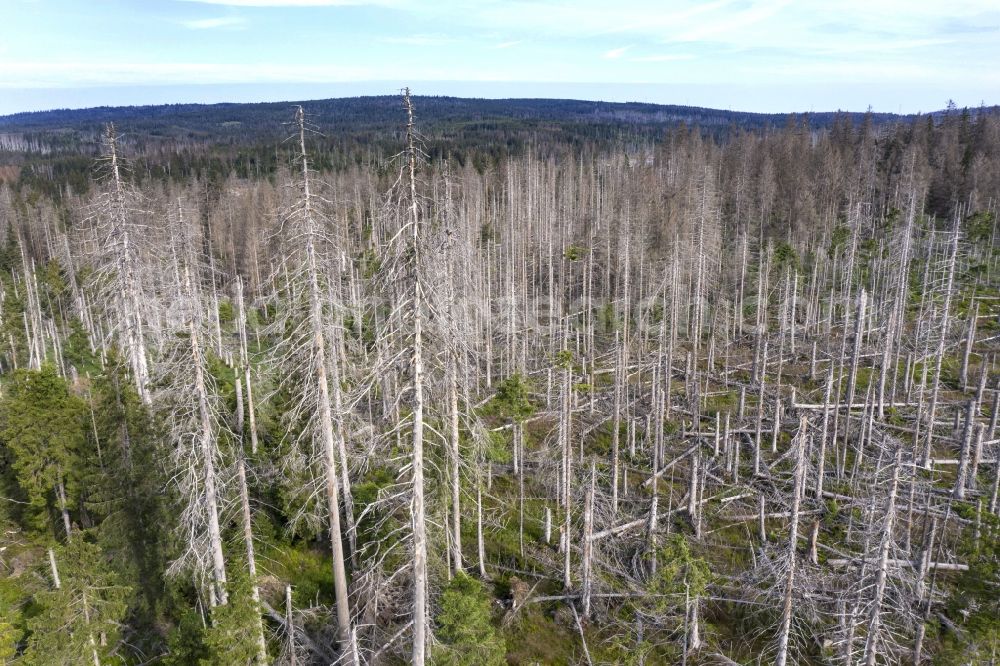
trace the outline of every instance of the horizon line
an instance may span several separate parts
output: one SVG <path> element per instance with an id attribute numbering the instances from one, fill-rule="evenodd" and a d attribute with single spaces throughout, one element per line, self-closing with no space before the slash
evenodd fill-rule
<path id="1" fill-rule="evenodd" d="M 948 100 L 944 99 L 930 106 L 930 111 L 898 108 L 890 111 L 870 103 L 863 109 L 821 107 L 805 102 L 798 110 L 779 109 L 770 104 L 755 104 L 753 100 L 764 92 L 760 86 L 721 86 L 625 82 L 621 83 L 518 81 L 441 81 L 416 80 L 408 82 L 411 88 L 418 87 L 415 97 L 440 97 L 482 100 L 555 100 L 613 104 L 647 104 L 652 106 L 683 107 L 760 115 L 795 115 L 841 113 L 868 113 L 904 117 L 932 114 L 945 110 Z M 324 84 L 292 82 L 279 84 L 267 83 L 118 85 L 47 88 L 4 88 L 8 104 L 0 106 L 0 117 L 60 111 L 80 111 L 90 109 L 152 107 L 177 105 L 268 104 L 393 96 L 407 82 L 386 80 L 332 82 Z M 743 97 L 746 105 L 722 104 L 716 98 L 721 93 Z M 992 108 L 1000 104 L 988 104 L 981 98 L 976 104 L 956 103 L 957 108 Z M 427 92 L 419 92 L 422 84 Z M 57 95 L 63 101 L 53 101 Z"/>

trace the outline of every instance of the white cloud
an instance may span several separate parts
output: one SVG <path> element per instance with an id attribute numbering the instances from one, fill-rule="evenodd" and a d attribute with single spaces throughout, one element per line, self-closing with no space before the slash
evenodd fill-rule
<path id="1" fill-rule="evenodd" d="M 626 46 L 613 49 L 612 49 L 604 53 L 602 57 L 606 59 L 620 59 L 631 46 Z"/>
<path id="2" fill-rule="evenodd" d="M 385 43 L 418 46 L 436 46 L 448 44 L 458 41 L 454 38 L 438 34 L 417 34 L 406 36 L 392 36 L 379 38 L 379 41 Z"/>
<path id="3" fill-rule="evenodd" d="M 744 33 L 749 26 L 760 22 L 773 16 L 786 6 L 791 4 L 792 0 L 776 0 L 778 1 L 753 4 L 746 10 L 730 14 L 725 18 L 705 22 L 672 38 L 677 41 L 702 41 L 709 37 L 717 38 L 719 36 L 734 32 Z"/>
<path id="4" fill-rule="evenodd" d="M 352 81 L 378 78 L 377 73 L 367 67 L 348 67 L 330 64 L 326 65 L 227 64 L 213 63 L 93 63 L 74 61 L 64 62 L 0 61 L 0 88 L 84 87 L 89 86 L 249 83 L 322 83 L 340 81 Z"/>
<path id="5" fill-rule="evenodd" d="M 184 27 L 195 30 L 216 29 L 222 28 L 235 29 L 240 29 L 246 26 L 247 22 L 244 17 L 222 17 L 182 21 L 181 23 Z"/>
<path id="6" fill-rule="evenodd" d="M 486 26 L 512 38 L 543 38 L 549 43 L 559 39 L 578 41 L 602 37 L 633 43 L 637 50 L 643 43 L 690 44 L 712 49 L 717 60 L 731 56 L 731 50 L 786 51 L 790 57 L 826 56 L 839 51 L 847 55 L 861 51 L 896 52 L 912 51 L 917 58 L 919 48 L 944 46 L 940 44 L 919 44 L 919 40 L 941 39 L 948 25 L 986 26 L 1000 24 L 1000 11 L 995 0 L 955 0 L 947 3 L 904 0 L 839 0 L 833 3 L 795 2 L 788 0 L 646 0 L 551 0 L 541 3 L 530 0 L 465 0 L 457 12 L 454 0 L 419 3 L 408 2 L 407 10 L 430 19 L 462 24 L 471 31 Z M 996 47 L 979 44 L 980 57 L 987 58 L 984 47 L 995 53 Z M 936 53 L 934 60 L 945 54 Z"/>
<path id="7" fill-rule="evenodd" d="M 370 5 L 377 4 L 383 5 L 396 4 L 393 0 L 180 0 L 187 2 L 196 2 L 206 4 L 242 7 L 273 7 L 277 8 L 300 7 L 345 6 Z"/>
<path id="8" fill-rule="evenodd" d="M 755 68 L 754 73 L 768 75 L 775 80 L 791 83 L 803 81 L 812 82 L 870 83 L 875 84 L 890 82 L 898 84 L 905 83 L 911 86 L 946 81 L 952 85 L 968 83 L 976 83 L 984 89 L 1000 86 L 1000 73 L 987 67 L 968 66 L 963 68 L 945 65 L 932 65 L 925 63 L 887 62 L 856 62 L 838 61 L 834 62 L 797 63 L 790 62 Z"/>
<path id="9" fill-rule="evenodd" d="M 401 67 L 399 63 L 369 66 L 348 66 L 333 64 L 300 65 L 296 64 L 142 63 L 121 63 L 66 61 L 18 61 L 0 60 L 0 89 L 80 88 L 114 86 L 153 86 L 223 84 L 319 84 L 382 81 L 392 82 L 388 89 L 425 82 L 464 81 L 514 81 L 532 79 L 523 72 L 511 70 L 500 63 L 485 68 L 479 63 L 473 62 L 431 66 L 414 65 Z M 557 65 L 554 69 L 545 72 L 534 80 L 564 82 L 587 82 L 586 74 Z"/>
<path id="10" fill-rule="evenodd" d="M 522 40 L 515 40 L 513 41 L 508 41 L 496 44 L 494 48 L 499 49 L 505 49 L 513 47 L 522 43 Z"/>
<path id="11" fill-rule="evenodd" d="M 640 56 L 629 58 L 629 61 L 634 62 L 658 62 L 681 61 L 692 60 L 696 57 L 691 54 L 659 54 L 655 55 Z"/>

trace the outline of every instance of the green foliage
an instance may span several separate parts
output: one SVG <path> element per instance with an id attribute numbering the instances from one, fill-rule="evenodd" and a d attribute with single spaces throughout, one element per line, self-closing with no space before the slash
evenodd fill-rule
<path id="1" fill-rule="evenodd" d="M 674 534 L 655 553 L 657 564 L 656 571 L 648 583 L 648 588 L 653 597 L 643 603 L 649 605 L 659 614 L 668 614 L 682 604 L 685 594 L 689 594 L 691 598 L 702 596 L 711 578 L 711 573 L 707 562 L 693 554 L 687 541 L 682 535 Z"/>
<path id="2" fill-rule="evenodd" d="M 582 247 L 574 245 L 570 245 L 565 250 L 564 255 L 567 260 L 572 261 L 577 261 L 581 259 L 586 252 L 586 249 Z"/>
<path id="3" fill-rule="evenodd" d="M 654 647 L 650 642 L 629 640 L 624 637 L 619 638 L 617 637 L 611 641 L 610 648 L 615 657 L 615 663 L 624 666 L 642 666 L 648 663 L 657 663 L 650 660 L 653 655 Z"/>
<path id="4" fill-rule="evenodd" d="M 216 606 L 211 613 L 211 625 L 204 633 L 203 642 L 206 654 L 197 662 L 202 666 L 243 666 L 254 663 L 257 652 L 257 626 L 259 611 L 251 596 L 251 588 L 245 576 L 238 576 L 229 580 L 229 602 L 223 606 Z"/>
<path id="5" fill-rule="evenodd" d="M 102 663 L 111 663 L 119 641 L 120 626 L 126 614 L 129 589 L 121 584 L 117 573 L 109 564 L 100 547 L 86 539 L 84 534 L 77 534 L 72 541 L 57 549 L 55 555 L 61 581 L 61 588 L 37 594 L 34 600 L 38 607 L 37 614 L 28 621 L 30 634 L 21 664 L 38 665 L 81 663 L 81 659 L 90 661 L 95 651 Z M 103 637 L 105 646 L 97 638 Z"/>
<path id="6" fill-rule="evenodd" d="M 554 360 L 556 367 L 564 369 L 571 368 L 573 363 L 573 353 L 569 350 L 562 350 L 556 353 Z"/>
<path id="7" fill-rule="evenodd" d="M 70 322 L 70 331 L 63 345 L 63 354 L 65 359 L 79 371 L 88 370 L 96 370 L 96 357 L 91 351 L 89 338 L 81 321 L 77 318 L 73 318 Z"/>
<path id="8" fill-rule="evenodd" d="M 887 234 L 891 233 L 898 223 L 902 216 L 902 211 L 896 207 L 891 207 L 887 212 L 883 220 L 883 232 Z"/>
<path id="9" fill-rule="evenodd" d="M 313 605 L 317 598 L 324 602 L 333 603 L 333 574 L 329 557 L 328 542 L 320 549 L 310 547 L 308 543 L 300 541 L 290 544 L 269 544 L 262 548 L 260 554 L 264 561 L 268 561 L 268 570 L 275 576 L 283 580 L 294 581 L 293 590 L 293 601 L 296 605 L 305 606 Z"/>
<path id="10" fill-rule="evenodd" d="M 0 579 L 0 663 L 4 663 L 16 654 L 18 644 L 22 641 L 26 629 L 23 611 L 31 594 L 30 590 L 24 589 L 22 582 L 25 577 L 9 575 Z M 3 555 L 8 556 L 6 550 Z"/>
<path id="11" fill-rule="evenodd" d="M 163 666 L 189 666 L 193 664 L 201 664 L 205 659 L 209 658 L 210 652 L 204 641 L 205 627 L 202 617 L 196 610 L 190 609 L 182 615 L 177 625 L 171 631 L 167 640 L 168 648 L 167 653 L 162 660 Z"/>
<path id="12" fill-rule="evenodd" d="M 512 452 L 510 436 L 507 432 L 501 431 L 490 431 L 483 447 L 483 454 L 486 460 L 500 464 L 507 464 L 512 458 Z"/>
<path id="13" fill-rule="evenodd" d="M 23 291 L 17 292 L 11 282 L 5 280 L 4 298 L 0 307 L 2 314 L 2 323 L 0 329 L 4 349 L 9 351 L 18 363 L 27 357 L 27 348 L 23 317 L 24 310 Z"/>
<path id="14" fill-rule="evenodd" d="M 835 227 L 831 235 L 831 239 L 828 254 L 830 258 L 833 258 L 847 243 L 850 238 L 851 232 L 850 228 L 845 225 L 840 225 Z"/>
<path id="15" fill-rule="evenodd" d="M 995 222 L 995 214 L 989 211 L 979 211 L 965 218 L 965 231 L 967 239 L 972 242 L 982 243 L 989 242 L 993 233 Z"/>
<path id="16" fill-rule="evenodd" d="M 39 277 L 40 285 L 48 298 L 43 300 L 43 305 L 51 305 L 50 310 L 54 310 L 56 305 L 61 303 L 68 294 L 70 290 L 66 277 L 58 261 L 54 259 L 50 259 L 45 265 Z M 50 311 L 49 315 L 55 315 L 55 312 Z"/>
<path id="17" fill-rule="evenodd" d="M 220 325 L 225 326 L 235 321 L 235 309 L 231 301 L 227 300 L 220 301 L 218 310 Z"/>
<path id="18" fill-rule="evenodd" d="M 0 271 L 10 273 L 15 267 L 20 265 L 21 261 L 20 247 L 15 230 L 16 226 L 12 224 L 7 226 L 6 236 L 3 244 L 0 248 Z"/>
<path id="19" fill-rule="evenodd" d="M 480 245 L 484 247 L 492 243 L 496 243 L 500 241 L 500 233 L 489 223 L 485 223 L 481 225 L 480 232 Z"/>
<path id="20" fill-rule="evenodd" d="M 252 598 L 250 585 L 246 576 L 237 574 L 229 583 L 229 602 L 223 606 L 215 606 L 207 618 L 191 607 L 181 616 L 178 623 L 170 632 L 167 638 L 167 653 L 160 662 L 166 666 L 243 666 L 255 663 L 257 655 L 257 633 L 258 609 Z"/>
<path id="21" fill-rule="evenodd" d="M 19 633 L 14 626 L 7 622 L 4 618 L 0 617 L 0 662 L 6 663 L 7 660 L 15 656 L 17 642 L 19 638 Z"/>
<path id="22" fill-rule="evenodd" d="M 794 271 L 799 269 L 800 261 L 798 255 L 792 247 L 787 243 L 783 242 L 775 245 L 773 255 L 774 265 L 783 271 L 786 267 L 790 268 Z"/>
<path id="23" fill-rule="evenodd" d="M 157 462 L 162 453 L 159 428 L 140 399 L 121 359 L 112 354 L 107 360 L 104 373 L 95 378 L 91 387 L 93 422 L 87 430 L 95 430 L 103 457 L 90 456 L 85 467 L 86 507 L 89 515 L 101 524 L 95 529 L 98 541 L 125 583 L 134 589 L 136 594 L 130 601 L 130 611 L 133 627 L 143 627 L 143 633 L 156 638 L 155 628 L 166 603 L 164 574 L 169 560 L 174 556 L 173 529 L 177 514 L 171 510 L 174 497 L 163 489 L 170 487 L 163 475 L 164 467 Z"/>
<path id="24" fill-rule="evenodd" d="M 610 334 L 614 332 L 618 326 L 619 322 L 616 316 L 614 303 L 608 302 L 597 310 L 597 322 L 605 334 Z M 659 323 L 659 319 L 662 315 L 662 305 L 659 303 L 654 303 L 651 309 L 651 317 L 652 323 Z"/>
<path id="25" fill-rule="evenodd" d="M 491 622 L 490 600 L 482 583 L 460 571 L 446 586 L 440 598 L 440 610 L 435 619 L 437 626 L 435 635 L 442 642 L 434 651 L 431 662 L 437 666 L 500 666 L 505 663 L 504 657 L 506 650 L 503 638 L 497 632 Z"/>
<path id="26" fill-rule="evenodd" d="M 519 422 L 523 421 L 537 412 L 537 407 L 531 399 L 529 391 L 530 386 L 525 378 L 519 374 L 515 374 L 497 384 L 496 392 L 492 399 L 484 406 L 483 415 L 497 416 Z"/>
<path id="27" fill-rule="evenodd" d="M 996 536 L 1000 521 L 995 515 L 984 512 L 981 518 L 980 539 L 976 540 L 967 533 L 961 548 L 967 552 L 969 569 L 961 574 L 947 603 L 946 612 L 951 619 L 962 626 L 965 631 L 957 635 L 948 631 L 943 637 L 943 649 L 935 663 L 950 665 L 977 663 L 989 663 L 1000 651 L 1000 596 L 996 592 L 997 582 L 1000 578 L 1000 540 Z"/>
<path id="28" fill-rule="evenodd" d="M 53 365 L 46 364 L 39 371 L 19 370 L 14 373 L 0 404 L 0 436 L 14 454 L 13 466 L 19 486 L 25 492 L 30 505 L 29 518 L 35 526 L 42 527 L 51 500 L 55 504 L 55 490 L 62 485 L 70 502 L 77 492 L 75 471 L 85 438 L 84 422 L 85 405 L 78 397 L 70 393 L 67 382 L 59 377 Z"/>

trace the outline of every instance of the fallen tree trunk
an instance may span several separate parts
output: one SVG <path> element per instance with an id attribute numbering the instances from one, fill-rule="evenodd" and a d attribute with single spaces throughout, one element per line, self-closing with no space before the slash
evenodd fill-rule
<path id="1" fill-rule="evenodd" d="M 939 562 L 931 562 L 927 564 L 927 569 L 936 569 L 944 571 L 968 571 L 969 568 L 967 564 Z M 835 559 L 827 560 L 827 564 L 834 567 L 856 566 L 862 564 L 863 560 L 860 558 L 852 558 L 850 559 Z M 888 566 L 903 568 L 914 568 L 919 565 L 913 561 L 902 559 L 888 559 L 886 562 Z"/>
<path id="2" fill-rule="evenodd" d="M 300 629 L 292 626 L 292 631 L 297 631 L 302 643 L 315 654 L 324 660 L 331 663 L 336 663 L 339 657 L 335 653 L 331 652 L 314 641 Z M 271 619 L 279 624 L 287 630 L 288 626 L 286 619 L 279 613 L 265 600 L 261 600 L 261 605 L 267 616 Z"/>

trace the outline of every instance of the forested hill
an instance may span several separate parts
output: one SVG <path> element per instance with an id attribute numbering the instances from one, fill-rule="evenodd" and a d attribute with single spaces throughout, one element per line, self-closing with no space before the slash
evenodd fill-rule
<path id="1" fill-rule="evenodd" d="M 63 109 L 0 116 L 0 129 L 17 131 L 90 130 L 112 121 L 130 124 L 138 131 L 153 134 L 179 132 L 199 133 L 224 131 L 251 136 L 266 136 L 274 133 L 275 126 L 287 121 L 289 107 L 300 105 L 307 107 L 317 125 L 324 130 L 337 128 L 348 133 L 398 128 L 398 99 L 394 96 L 366 96 L 295 102 L 191 104 Z M 486 99 L 434 96 L 416 97 L 425 131 L 437 127 L 470 123 L 515 122 L 538 126 L 550 123 L 596 125 L 662 125 L 683 122 L 705 127 L 728 127 L 759 128 L 782 125 L 795 114 L 770 114 L 634 102 L 622 103 L 561 99 Z M 808 113 L 811 124 L 816 127 L 828 127 L 842 112 Z M 889 122 L 902 118 L 894 113 L 871 114 L 875 123 Z M 865 113 L 847 113 L 855 121 L 861 121 Z"/>
<path id="2" fill-rule="evenodd" d="M 399 135 L 398 99 L 386 95 L 309 101 L 244 104 L 185 104 L 97 108 L 23 113 L 0 117 L 0 135 L 7 135 L 6 148 L 15 152 L 87 152 L 98 149 L 97 138 L 106 123 L 114 121 L 131 141 L 143 147 L 172 140 L 187 143 L 245 144 L 282 138 L 293 107 L 302 104 L 317 130 L 328 136 L 365 143 Z M 429 138 L 451 140 L 459 146 L 499 140 L 503 143 L 526 140 L 572 142 L 618 138 L 622 133 L 646 138 L 662 134 L 662 129 L 682 123 L 699 127 L 718 138 L 736 128 L 756 130 L 806 121 L 811 128 L 827 128 L 839 119 L 861 124 L 867 115 L 862 113 L 764 114 L 671 105 L 542 99 L 469 99 L 453 97 L 418 97 L 421 127 Z M 870 122 L 881 124 L 908 118 L 891 114 L 870 114 Z M 24 143 L 12 142 L 14 136 Z"/>
<path id="3" fill-rule="evenodd" d="M 61 191 L 86 192 L 91 187 L 90 170 L 100 151 L 102 134 L 107 123 L 115 123 L 122 147 L 136 163 L 138 176 L 179 181 L 192 177 L 218 180 L 232 174 L 242 177 L 272 177 L 288 150 L 289 122 L 297 105 L 303 105 L 318 152 L 317 169 L 342 171 L 363 164 L 383 163 L 402 149 L 403 139 L 398 99 L 389 95 L 294 102 L 246 104 L 184 104 L 57 110 L 0 116 L 0 181 L 56 196 Z M 712 141 L 726 141 L 741 133 L 775 133 L 785 129 L 823 131 L 846 137 L 867 127 L 886 134 L 894 127 L 908 127 L 919 121 L 938 123 L 950 114 L 967 120 L 998 113 L 999 107 L 934 112 L 926 116 L 837 112 L 798 114 L 764 114 L 670 105 L 541 99 L 469 99 L 453 97 L 415 97 L 425 154 L 434 162 L 449 154 L 463 165 L 468 161 L 480 172 L 497 166 L 509 157 L 531 153 L 541 158 L 609 151 L 636 154 L 663 141 L 670 132 L 685 127 Z"/>

